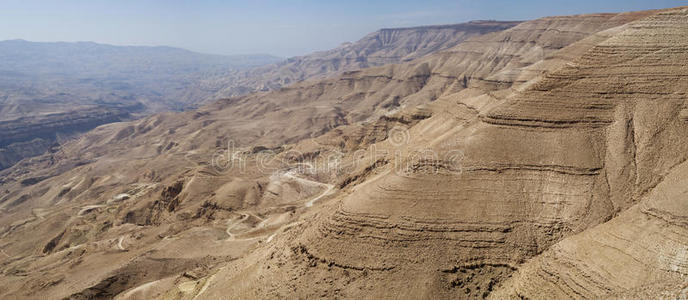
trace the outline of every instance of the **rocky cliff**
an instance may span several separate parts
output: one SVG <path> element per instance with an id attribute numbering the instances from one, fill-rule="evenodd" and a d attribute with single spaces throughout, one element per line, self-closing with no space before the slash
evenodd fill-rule
<path id="1" fill-rule="evenodd" d="M 231 77 L 217 79 L 224 87 L 213 97 L 217 98 L 241 95 L 251 92 L 275 90 L 293 83 L 308 79 L 334 75 L 340 72 L 357 70 L 365 68 L 403 62 L 419 58 L 431 53 L 450 48 L 471 37 L 507 29 L 518 24 L 519 22 L 475 21 L 466 23 L 447 25 L 381 29 L 368 35 L 356 42 L 343 44 L 339 47 L 326 51 L 318 52 L 305 56 L 291 58 L 283 62 L 250 70 L 245 72 L 237 72 Z"/>

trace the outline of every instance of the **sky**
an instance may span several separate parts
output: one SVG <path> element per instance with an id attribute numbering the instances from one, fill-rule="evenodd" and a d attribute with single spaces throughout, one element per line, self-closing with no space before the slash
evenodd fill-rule
<path id="1" fill-rule="evenodd" d="M 380 28 L 459 23 L 474 20 L 527 20 L 546 16 L 601 12 L 617 12 L 672 7 L 688 5 L 688 1 L 666 0 L 577 0 L 573 1 L 537 0 L 516 1 L 512 0 L 456 0 L 452 1 L 426 0 L 421 1 L 391 0 L 376 1 L 372 0 L 284 0 L 280 1 L 256 0 L 251 1 L 187 0 L 60 0 L 0 0 L 0 40 L 21 39 L 32 41 L 89 41 L 118 45 L 167 45 L 205 53 L 222 54 L 270 54 L 283 57 L 290 57 L 333 48 L 344 42 L 355 41 Z"/>

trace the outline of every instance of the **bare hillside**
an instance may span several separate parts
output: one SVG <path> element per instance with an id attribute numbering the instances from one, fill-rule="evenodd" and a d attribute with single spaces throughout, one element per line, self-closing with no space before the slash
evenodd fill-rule
<path id="1" fill-rule="evenodd" d="M 23 298 L 210 299 L 223 298 L 400 298 L 519 299 L 680 298 L 688 287 L 688 229 L 685 191 L 688 127 L 685 99 L 688 92 L 688 7 L 666 10 L 550 17 L 526 21 L 500 31 L 471 36 L 449 48 L 402 62 L 301 81 L 280 89 L 221 100 L 192 111 L 158 114 L 136 121 L 103 125 L 49 152 L 0 172 L 0 298 Z"/>
<path id="2" fill-rule="evenodd" d="M 505 30 L 518 24 L 520 22 L 473 21 L 468 23 L 445 25 L 382 29 L 366 36 L 360 40 L 352 43 L 345 43 L 338 47 L 327 51 L 318 52 L 305 56 L 291 58 L 276 64 L 243 71 L 236 72 L 231 76 L 209 80 L 215 80 L 224 87 L 213 98 L 218 98 L 242 95 L 250 92 L 275 90 L 287 85 L 307 79 L 329 76 L 345 71 L 350 71 L 377 66 L 408 61 L 425 56 L 431 53 L 450 48 L 471 37 L 497 31 Z"/>

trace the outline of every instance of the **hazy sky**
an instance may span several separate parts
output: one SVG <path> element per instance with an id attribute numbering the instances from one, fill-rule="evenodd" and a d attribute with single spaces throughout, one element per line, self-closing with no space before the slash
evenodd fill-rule
<path id="1" fill-rule="evenodd" d="M 58 1 L 0 0 L 0 39 L 24 39 L 32 41 L 91 41 L 120 45 L 169 45 L 206 53 L 229 54 L 266 53 L 286 57 L 332 48 L 346 41 L 354 41 L 379 28 L 390 27 L 456 23 L 479 19 L 522 20 L 546 16 L 598 12 L 612 12 L 661 8 L 688 5 L 688 1 L 664 0 L 578 0 L 572 1 L 538 0 L 523 1 L 507 0 L 500 1 L 466 0 L 443 1 L 429 0 L 420 1 L 388 0 L 381 1 L 365 0 L 336 1 L 332 0 L 232 1 L 204 0 L 191 1 L 169 0 L 64 0 Z"/>

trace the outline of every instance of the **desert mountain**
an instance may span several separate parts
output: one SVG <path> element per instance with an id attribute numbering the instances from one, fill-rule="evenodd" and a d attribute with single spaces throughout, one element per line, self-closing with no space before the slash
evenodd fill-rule
<path id="1" fill-rule="evenodd" d="M 275 90 L 293 83 L 308 79 L 335 75 L 340 72 L 409 61 L 431 53 L 450 48 L 471 37 L 502 30 L 515 26 L 520 22 L 476 21 L 466 23 L 446 25 L 382 29 L 368 35 L 358 41 L 351 43 L 345 43 L 338 47 L 327 51 L 317 52 L 306 56 L 294 57 L 282 62 L 245 71 L 239 71 L 229 77 L 216 79 L 223 87 L 212 99 L 248 94 L 249 92 Z"/>
<path id="2" fill-rule="evenodd" d="M 228 56 L 206 55 L 169 47 L 120 47 L 90 43 L 35 43 L 19 40 L 0 42 L 0 100 L 0 128 L 5 127 L 13 139 L 0 136 L 0 169 L 4 169 L 24 158 L 41 154 L 54 144 L 102 124 L 133 119 L 154 112 L 177 111 L 228 96 L 240 96 L 251 92 L 273 90 L 309 78 L 336 74 L 338 72 L 405 61 L 454 46 L 469 37 L 512 27 L 519 22 L 476 21 L 463 24 L 386 29 L 373 33 L 358 41 L 331 50 L 293 58 L 275 65 L 261 66 L 278 61 L 275 57 L 260 55 Z M 13 130 L 25 130 L 16 135 Z"/>
<path id="3" fill-rule="evenodd" d="M 159 114 L 136 121 L 103 125 L 49 152 L 0 172 L 1 297 L 19 297 L 152 299 L 317 297 L 396 298 L 616 298 L 679 297 L 686 289 L 688 233 L 685 187 L 688 126 L 686 122 L 688 8 L 669 10 L 551 17 L 527 21 L 501 31 L 472 36 L 452 47 L 401 63 L 350 71 L 330 77 L 299 82 L 281 89 L 222 100 L 189 112 Z"/>

